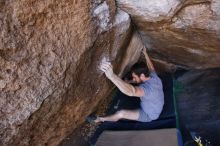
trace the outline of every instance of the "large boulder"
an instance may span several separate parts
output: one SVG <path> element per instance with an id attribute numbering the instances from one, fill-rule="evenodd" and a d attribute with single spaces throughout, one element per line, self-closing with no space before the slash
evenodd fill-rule
<path id="1" fill-rule="evenodd" d="M 188 68 L 195 68 L 199 69 L 203 68 L 213 68 L 220 67 L 220 21 L 220 0 L 152 0 L 138 0 L 140 1 L 132 0 L 117 0 L 117 5 L 122 9 L 131 15 L 132 19 L 140 33 L 145 44 L 151 50 L 153 58 L 177 65 L 179 67 Z"/>
<path id="2" fill-rule="evenodd" d="M 115 1 L 107 0 L 78 1 L 74 0 L 62 0 L 60 1 L 48 0 L 41 1 L 29 0 L 16 1 L 0 0 L 0 64 L 0 145 L 56 145 L 86 119 L 84 118 L 91 113 L 102 99 L 104 97 L 111 92 L 113 85 L 99 69 L 100 62 L 107 60 L 112 62 L 115 72 L 122 77 L 139 58 L 141 50 L 143 46 L 142 41 L 151 51 L 150 56 L 154 57 L 152 60 L 163 70 L 175 70 L 175 67 L 194 68 L 211 68 L 220 67 L 220 52 L 219 48 L 220 44 L 220 2 L 216 0 L 209 1 L 205 0 L 143 0 L 137 1 L 133 0 L 117 0 L 117 4 L 123 11 L 116 8 Z M 134 32 L 129 15 L 124 11 L 128 12 L 131 16 L 139 32 Z"/>
<path id="3" fill-rule="evenodd" d="M 56 145 L 66 136 L 75 129 L 78 125 L 84 121 L 86 116 L 90 114 L 97 105 L 101 99 L 111 92 L 113 85 L 99 69 L 99 65 L 102 60 L 109 60 L 113 62 L 114 69 L 117 73 L 121 73 L 123 68 L 129 65 L 129 61 L 124 54 L 132 36 L 132 32 L 129 15 L 115 7 L 115 2 L 109 0 L 103 1 L 96 0 L 90 1 L 85 0 L 79 1 L 66 0 L 58 1 L 49 0 L 39 1 L 26 0 L 18 1 L 10 1 L 4 0 L 0 2 L 0 33 L 1 37 L 0 42 L 0 139 L 0 145 Z M 133 59 L 137 60 L 140 54 L 140 50 L 139 52 Z"/>

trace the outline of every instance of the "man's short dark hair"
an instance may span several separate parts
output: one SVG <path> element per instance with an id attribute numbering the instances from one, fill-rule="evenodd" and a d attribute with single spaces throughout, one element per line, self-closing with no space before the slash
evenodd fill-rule
<path id="1" fill-rule="evenodd" d="M 147 77 L 149 77 L 149 71 L 145 63 L 143 62 L 139 62 L 141 63 L 137 63 L 133 65 L 131 69 L 131 74 L 133 72 L 139 76 L 139 78 L 141 74 L 143 74 Z"/>

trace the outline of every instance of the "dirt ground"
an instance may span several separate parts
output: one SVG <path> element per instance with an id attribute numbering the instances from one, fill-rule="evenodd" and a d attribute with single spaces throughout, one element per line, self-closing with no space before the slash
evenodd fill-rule
<path id="1" fill-rule="evenodd" d="M 98 125 L 99 124 L 92 124 L 85 122 L 75 130 L 61 142 L 59 146 L 90 146 L 89 141 L 89 140 L 93 135 Z M 106 112 L 108 107 L 110 104 L 112 98 L 116 90 L 113 90 L 111 94 L 106 98 L 105 97 L 101 104 L 99 104 L 99 105 L 94 113 L 96 115 L 102 116 L 105 115 Z"/>

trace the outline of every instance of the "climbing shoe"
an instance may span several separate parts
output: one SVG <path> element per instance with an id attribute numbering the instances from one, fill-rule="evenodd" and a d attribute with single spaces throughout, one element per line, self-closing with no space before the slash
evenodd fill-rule
<path id="1" fill-rule="evenodd" d="M 95 121 L 97 118 L 97 116 L 93 115 L 91 115 L 87 117 L 86 120 L 87 122 L 92 124 L 97 123 Z"/>

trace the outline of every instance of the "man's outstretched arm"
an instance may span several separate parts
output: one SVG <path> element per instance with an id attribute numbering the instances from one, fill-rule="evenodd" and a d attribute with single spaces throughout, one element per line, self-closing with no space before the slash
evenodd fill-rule
<path id="1" fill-rule="evenodd" d="M 106 77 L 112 81 L 119 89 L 121 92 L 129 96 L 141 97 L 145 94 L 144 93 L 143 89 L 133 86 L 132 85 L 127 83 L 120 78 L 115 74 L 114 74 L 111 63 L 107 62 L 103 62 L 100 67 L 101 70 L 105 73 Z"/>
<path id="2" fill-rule="evenodd" d="M 147 66 L 150 72 L 155 71 L 155 69 L 152 62 L 151 61 L 148 54 L 147 53 L 146 47 L 144 47 L 142 52 L 143 52 L 144 55 L 146 60 Z"/>

